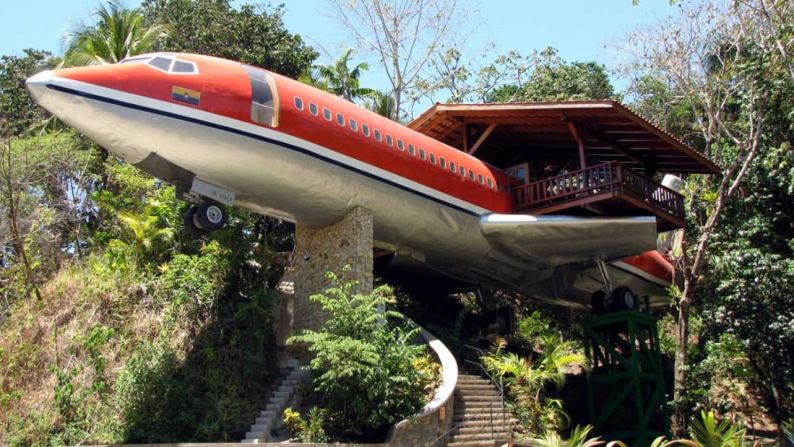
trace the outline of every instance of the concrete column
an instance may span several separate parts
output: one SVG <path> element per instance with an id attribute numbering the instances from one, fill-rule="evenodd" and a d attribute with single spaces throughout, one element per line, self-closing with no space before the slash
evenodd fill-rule
<path id="1" fill-rule="evenodd" d="M 276 331 L 279 344 L 283 344 L 287 337 L 304 329 L 318 329 L 326 317 L 317 304 L 309 301 L 310 296 L 320 292 L 330 285 L 325 274 L 330 271 L 339 274 L 345 265 L 351 266 L 348 278 L 359 282 L 357 293 L 369 293 L 373 287 L 373 219 L 370 211 L 364 208 L 356 207 L 339 222 L 323 228 L 309 228 L 298 223 L 296 227 L 295 246 L 292 268 L 285 274 L 280 287 L 283 297 L 279 320 Z"/>

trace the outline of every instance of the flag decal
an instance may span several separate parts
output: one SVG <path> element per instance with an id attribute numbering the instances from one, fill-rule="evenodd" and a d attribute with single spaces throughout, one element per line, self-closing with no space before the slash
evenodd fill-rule
<path id="1" fill-rule="evenodd" d="M 190 104 L 194 106 L 198 106 L 200 102 L 200 98 L 201 94 L 200 92 L 177 86 L 173 86 L 172 91 L 172 100 L 183 102 Z"/>

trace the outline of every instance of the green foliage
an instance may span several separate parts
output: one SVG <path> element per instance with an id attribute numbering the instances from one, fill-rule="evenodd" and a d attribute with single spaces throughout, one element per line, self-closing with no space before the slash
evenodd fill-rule
<path id="1" fill-rule="evenodd" d="M 312 407 L 308 413 L 305 421 L 299 413 L 289 408 L 285 409 L 283 415 L 283 420 L 285 425 L 291 432 L 297 436 L 299 442 L 306 443 L 325 443 L 330 441 L 323 428 L 325 412 L 317 407 Z"/>
<path id="2" fill-rule="evenodd" d="M 137 10 L 123 8 L 118 0 L 111 0 L 101 5 L 93 12 L 98 22 L 94 25 L 81 25 L 66 35 L 66 48 L 63 62 L 63 66 L 74 66 L 97 65 L 116 63 L 127 57 L 148 52 L 153 48 L 158 40 L 168 36 L 167 26 L 159 25 L 146 26 L 143 15 Z"/>
<path id="3" fill-rule="evenodd" d="M 363 62 L 355 65 L 351 70 L 348 66 L 353 53 L 353 49 L 346 49 L 338 58 L 333 65 L 319 65 L 316 67 L 319 83 L 326 90 L 336 95 L 351 101 L 363 97 L 369 96 L 373 94 L 374 90 L 366 88 L 360 87 L 360 77 L 362 72 L 369 69 L 368 63 Z"/>
<path id="4" fill-rule="evenodd" d="M 390 288 L 382 286 L 368 294 L 355 294 L 356 283 L 344 280 L 329 272 L 328 277 L 332 285 L 323 292 L 310 298 L 328 313 L 329 318 L 318 331 L 309 330 L 290 339 L 290 343 L 306 343 L 314 356 L 309 366 L 314 376 L 315 390 L 322 396 L 323 406 L 328 413 L 328 429 L 330 433 L 343 438 L 361 440 L 372 440 L 384 435 L 387 428 L 396 422 L 415 413 L 425 402 L 424 390 L 432 378 L 415 366 L 424 353 L 424 346 L 411 344 L 419 329 L 408 329 L 400 313 L 383 310 L 394 298 Z"/>
<path id="5" fill-rule="evenodd" d="M 0 110 L 2 110 L 2 118 L 0 118 L 0 133 L 3 138 L 12 135 L 19 135 L 47 116 L 43 109 L 36 107 L 31 97 L 25 87 L 25 79 L 40 71 L 49 68 L 54 65 L 48 52 L 31 49 L 24 49 L 24 56 L 3 55 L 0 59 Z"/>
<path id="6" fill-rule="evenodd" d="M 563 409 L 562 401 L 553 396 L 564 385 L 568 368 L 572 366 L 587 367 L 587 359 L 575 343 L 564 339 L 539 312 L 535 312 L 518 321 L 517 343 L 532 348 L 530 356 L 506 351 L 507 341 L 499 339 L 495 342 L 490 352 L 480 358 L 484 367 L 497 379 L 506 383 L 508 402 L 525 430 L 536 434 L 555 431 L 566 427 L 570 420 Z"/>
<path id="7" fill-rule="evenodd" d="M 693 440 L 699 447 L 741 447 L 747 445 L 744 439 L 745 433 L 745 429 L 739 425 L 731 424 L 727 419 L 719 423 L 713 411 L 701 411 L 701 415 L 700 420 L 694 420 L 691 425 L 692 435 Z"/>
<path id="8" fill-rule="evenodd" d="M 591 426 L 576 426 L 573 430 L 568 438 L 564 440 L 556 431 L 546 431 L 543 437 L 528 440 L 533 446 L 540 447 L 596 447 L 605 444 L 600 438 L 588 438 L 592 428 Z"/>
<path id="9" fill-rule="evenodd" d="M 150 24 L 166 24 L 171 32 L 158 46 L 159 50 L 200 53 L 230 59 L 265 68 L 290 77 L 295 78 L 308 69 L 318 53 L 305 44 L 300 36 L 287 32 L 283 22 L 283 7 L 246 4 L 234 8 L 229 0 L 145 0 L 140 7 Z"/>

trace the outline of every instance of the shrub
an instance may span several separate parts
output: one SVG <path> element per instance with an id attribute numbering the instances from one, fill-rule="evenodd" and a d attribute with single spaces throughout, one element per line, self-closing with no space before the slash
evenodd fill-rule
<path id="1" fill-rule="evenodd" d="M 325 412 L 317 407 L 312 407 L 308 414 L 306 419 L 303 419 L 299 413 L 289 408 L 285 409 L 283 415 L 283 420 L 288 429 L 293 433 L 297 435 L 298 440 L 303 443 L 324 443 L 329 441 L 328 437 L 323 427 Z"/>
<path id="2" fill-rule="evenodd" d="M 319 331 L 306 330 L 303 334 L 291 338 L 290 342 L 307 343 L 314 356 L 309 367 L 314 375 L 314 385 L 328 413 L 329 427 L 339 437 L 357 440 L 371 440 L 384 435 L 390 425 L 416 412 L 425 403 L 424 389 L 432 379 L 430 374 L 415 367 L 425 352 L 425 347 L 411 344 L 419 329 L 409 329 L 402 315 L 393 311 L 381 311 L 393 298 L 392 290 L 384 285 L 368 294 L 354 294 L 356 283 L 342 280 L 334 274 L 328 273 L 332 286 L 309 299 L 321 306 L 330 316 Z"/>

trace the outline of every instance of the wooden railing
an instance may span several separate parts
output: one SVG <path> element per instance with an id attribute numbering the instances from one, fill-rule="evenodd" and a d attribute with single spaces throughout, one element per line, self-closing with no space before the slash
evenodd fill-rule
<path id="1" fill-rule="evenodd" d="M 581 202 L 589 198 L 608 194 L 612 196 L 629 195 L 638 200 L 651 204 L 656 208 L 680 219 L 684 217 L 683 196 L 643 175 L 637 173 L 617 162 L 608 162 L 525 185 L 515 187 L 513 191 L 515 210 L 520 211 L 529 211 L 574 201 Z"/>

